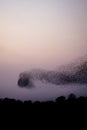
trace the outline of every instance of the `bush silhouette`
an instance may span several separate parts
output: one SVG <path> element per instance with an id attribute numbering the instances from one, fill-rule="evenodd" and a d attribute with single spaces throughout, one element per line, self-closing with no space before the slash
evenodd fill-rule
<path id="1" fill-rule="evenodd" d="M 56 102 L 62 102 L 60 103 L 65 102 L 65 100 L 66 100 L 64 96 L 63 96 L 56 98 Z"/>
<path id="2" fill-rule="evenodd" d="M 16 110 L 20 113 L 22 114 L 24 113 L 29 114 L 29 115 L 33 113 L 36 114 L 41 113 L 39 114 L 45 115 L 43 114 L 44 112 L 50 115 L 53 113 L 57 115 L 59 115 L 62 111 L 63 115 L 65 113 L 73 114 L 72 113 L 80 114 L 83 113 L 87 113 L 87 97 L 82 97 L 76 98 L 76 95 L 72 93 L 68 96 L 67 100 L 64 96 L 57 97 L 55 100 L 56 101 L 43 101 L 45 102 L 38 101 L 32 102 L 31 100 L 27 101 L 23 101 L 25 102 L 18 100 L 6 98 L 4 99 L 0 99 L 0 110 L 6 112 L 10 112 L 11 110 L 13 114 L 15 109 Z"/>
<path id="3" fill-rule="evenodd" d="M 76 95 L 72 93 L 68 96 L 68 100 L 75 100 L 76 99 Z"/>

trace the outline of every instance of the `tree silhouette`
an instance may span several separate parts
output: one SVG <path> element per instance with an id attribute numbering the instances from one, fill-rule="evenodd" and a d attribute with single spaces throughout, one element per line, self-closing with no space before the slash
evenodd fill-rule
<path id="1" fill-rule="evenodd" d="M 59 102 L 63 102 L 61 103 L 65 102 L 66 98 L 63 96 L 61 96 L 57 98 L 56 99 L 57 104 Z"/>
<path id="2" fill-rule="evenodd" d="M 76 99 L 76 95 L 72 93 L 68 96 L 68 100 L 75 100 Z"/>

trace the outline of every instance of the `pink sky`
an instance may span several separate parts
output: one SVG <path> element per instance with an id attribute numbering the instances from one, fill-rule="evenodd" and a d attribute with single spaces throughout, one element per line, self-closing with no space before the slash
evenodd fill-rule
<path id="1" fill-rule="evenodd" d="M 68 1 L 70 0 L 46 0 L 48 1 L 42 0 L 43 1 L 37 0 L 37 3 L 33 0 L 16 0 L 13 2 L 10 0 L 1 0 L 0 3 L 0 58 L 0 62 L 2 65 L 6 64 L 13 65 L 13 64 L 17 65 L 21 64 L 25 66 L 26 67 L 30 66 L 35 68 L 36 67 L 45 67 L 49 68 L 55 67 L 58 65 L 64 64 L 70 62 L 78 57 L 82 56 L 86 54 L 87 54 L 87 13 L 87 2 L 84 0 L 71 0 L 71 2 Z"/>
<path id="2" fill-rule="evenodd" d="M 28 70 L 31 68 L 38 68 L 52 69 L 56 68 L 62 64 L 63 65 L 73 62 L 74 60 L 87 54 L 87 0 L 0 0 L 0 98 L 8 97 L 12 98 L 21 99 L 30 99 L 34 100 L 43 99 L 52 99 L 62 95 L 66 95 L 72 93 L 79 95 L 87 95 L 87 86 L 81 86 L 76 85 L 64 86 L 50 86 L 49 84 L 46 86 L 37 84 L 37 88 L 26 90 L 28 89 L 21 89 L 17 86 L 17 82 L 19 77 L 20 72 Z"/>

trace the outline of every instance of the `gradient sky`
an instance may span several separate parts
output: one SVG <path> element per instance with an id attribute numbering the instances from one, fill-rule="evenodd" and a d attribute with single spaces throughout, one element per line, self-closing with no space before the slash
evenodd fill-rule
<path id="1" fill-rule="evenodd" d="M 85 0 L 0 0 L 0 60 L 1 65 L 6 64 L 11 64 L 9 65 L 17 64 L 15 65 L 22 64 L 26 64 L 30 66 L 45 67 L 52 67 L 69 62 L 78 57 L 85 55 L 87 51 L 87 1 Z"/>
<path id="2" fill-rule="evenodd" d="M 19 73 L 25 70 L 28 70 L 32 68 L 38 68 L 53 69 L 61 65 L 66 65 L 64 64 L 70 63 L 74 60 L 87 54 L 87 0 L 0 0 L 0 97 L 10 97 L 20 99 L 30 99 L 34 100 L 39 99 L 46 99 L 56 97 L 59 95 L 66 95 L 70 93 L 74 93 L 78 95 L 87 95 L 87 86 L 80 87 L 70 86 L 66 87 L 56 86 L 40 87 L 44 85 L 40 85 L 40 86 L 30 90 L 18 88 L 17 84 Z"/>

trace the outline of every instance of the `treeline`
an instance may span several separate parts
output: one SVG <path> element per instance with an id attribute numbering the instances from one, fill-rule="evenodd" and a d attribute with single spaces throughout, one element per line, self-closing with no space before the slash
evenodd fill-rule
<path id="1" fill-rule="evenodd" d="M 54 101 L 48 101 L 42 102 L 38 101 L 32 102 L 31 100 L 27 101 L 23 101 L 25 102 L 18 100 L 6 98 L 4 99 L 0 99 L 0 110 L 12 110 L 10 111 L 15 110 L 20 110 L 18 111 L 25 110 L 25 111 L 30 113 L 33 112 L 44 112 L 42 111 L 50 113 L 53 112 L 53 113 L 60 112 L 77 112 L 75 113 L 83 112 L 87 112 L 87 97 L 81 97 L 75 98 L 77 97 L 73 94 L 71 94 L 67 97 L 69 98 L 66 98 L 63 96 L 56 98 L 56 100 Z"/>

